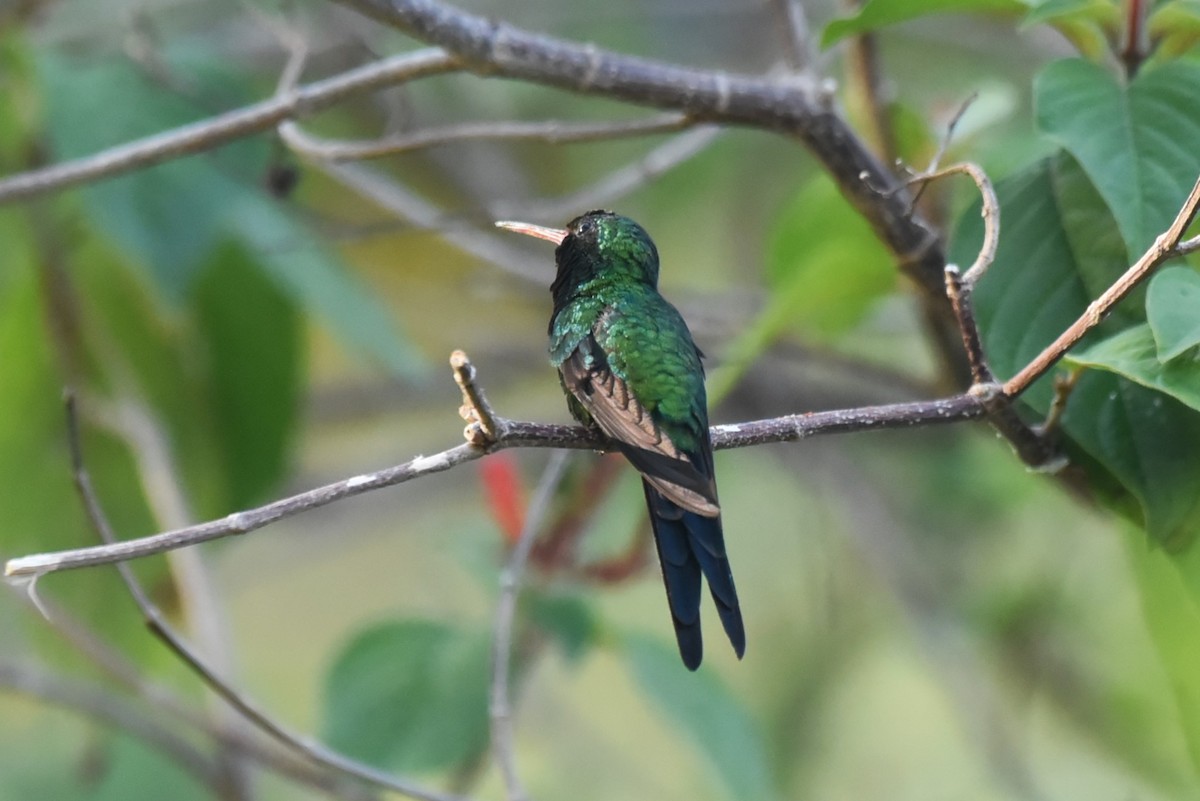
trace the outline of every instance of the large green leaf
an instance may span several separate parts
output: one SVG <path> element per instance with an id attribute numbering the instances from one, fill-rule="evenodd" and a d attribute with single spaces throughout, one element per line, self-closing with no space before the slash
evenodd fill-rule
<path id="1" fill-rule="evenodd" d="M 770 770 L 762 735 L 756 723 L 744 707 L 709 667 L 693 673 L 684 668 L 675 649 L 649 637 L 629 635 L 622 640 L 633 676 L 646 696 L 673 722 L 683 736 L 693 741 L 725 785 L 731 798 L 770 801 L 780 796 Z"/>
<path id="2" fill-rule="evenodd" d="M 206 369 L 217 439 L 229 490 L 228 505 L 235 510 L 255 503 L 283 477 L 296 424 L 302 375 L 301 326 L 294 304 L 265 274 L 253 255 L 239 246 L 220 248 L 198 280 L 193 295 L 200 338 L 206 347 Z"/>
<path id="3" fill-rule="evenodd" d="M 324 694 L 322 731 L 327 744 L 351 756 L 386 769 L 401 771 L 430 771 L 458 767 L 475 758 L 486 745 L 488 734 L 487 691 L 489 660 L 489 639 L 484 632 L 460 630 L 438 622 L 410 620 L 381 624 L 360 633 L 339 656 L 328 677 Z"/>
<path id="4" fill-rule="evenodd" d="M 1080 181 L 1080 168 L 1070 157 L 1058 156 L 996 185 L 1002 209 L 1002 234 L 997 259 L 975 293 L 977 314 L 991 363 L 1000 376 L 1011 375 L 1027 363 L 1082 313 L 1099 288 L 1117 278 L 1123 266 L 1121 253 L 1107 252 L 1084 234 L 1112 219 L 1103 202 Z M 1111 374 L 1090 371 L 1079 380 L 1062 422 L 1074 460 L 1088 471 L 1096 488 L 1119 510 L 1135 515 L 1157 541 L 1177 547 L 1191 540 L 1200 524 L 1200 459 L 1200 417 L 1181 403 Z M 983 234 L 977 210 L 968 210 L 960 222 L 951 257 L 963 263 L 972 259 Z M 1138 316 L 1140 306 L 1128 300 L 1119 314 L 1084 343 L 1115 335 Z M 1046 413 L 1053 392 L 1047 375 L 1021 397 L 1039 414 Z M 1109 250 L 1124 250 L 1110 239 Z"/>
<path id="5" fill-rule="evenodd" d="M 592 608 L 586 600 L 578 595 L 547 591 L 539 588 L 528 587 L 522 595 L 523 609 L 530 621 L 550 637 L 562 650 L 568 661 L 574 663 L 579 661 L 600 636 L 601 624 Z"/>
<path id="6" fill-rule="evenodd" d="M 1069 361 L 1079 365 L 1108 370 L 1146 387 L 1169 395 L 1195 410 L 1200 410 L 1200 362 L 1190 358 L 1173 359 L 1167 362 L 1160 360 L 1154 336 L 1148 323 L 1129 328 L 1086 349 L 1068 356 Z"/>
<path id="7" fill-rule="evenodd" d="M 942 13 L 984 12 L 1017 14 L 1026 10 L 1027 3 L 1016 0 L 869 0 L 852 16 L 834 20 L 826 28 L 822 36 L 822 46 L 827 47 L 849 36 L 870 32 L 880 28 L 930 15 Z"/>
<path id="8" fill-rule="evenodd" d="M 164 298 L 181 305 L 216 250 L 233 237 L 250 247 L 267 274 L 304 309 L 324 319 L 352 352 L 378 362 L 394 373 L 412 376 L 422 371 L 422 361 L 396 328 L 385 308 L 277 200 L 257 186 L 270 158 L 265 139 L 243 140 L 208 154 L 183 158 L 87 186 L 83 191 L 88 211 L 103 231 L 145 266 Z M 183 125 L 204 116 L 206 111 L 180 94 L 154 85 L 127 62 L 74 63 L 47 51 L 38 61 L 47 103 L 48 131 L 58 158 L 78 157 L 143 136 Z M 191 68 L 188 76 L 201 83 L 219 71 Z M 228 94 L 228 81 L 221 81 L 220 94 Z"/>
<path id="9" fill-rule="evenodd" d="M 1182 558 L 1172 558 L 1135 537 L 1126 537 L 1127 551 L 1134 579 L 1139 591 L 1143 615 L 1160 660 L 1172 687 L 1179 713 L 1178 718 L 1186 740 L 1193 770 L 1200 773 L 1200 669 L 1200 639 L 1195 636 L 1200 627 L 1200 596 L 1195 577 L 1200 577 L 1199 550 L 1194 548 Z"/>
<path id="10" fill-rule="evenodd" d="M 1200 344 L 1200 274 L 1189 268 L 1176 266 L 1163 269 L 1151 280 L 1146 300 L 1146 312 L 1149 324 L 1153 332 L 1158 358 L 1162 361 L 1169 361 Z"/>
<path id="11" fill-rule="evenodd" d="M 1171 222 L 1200 172 L 1200 150 L 1193 145 L 1200 137 L 1200 65 L 1178 62 L 1141 73 L 1129 86 L 1122 86 L 1110 72 L 1095 64 L 1080 60 L 1068 60 L 1052 63 L 1035 80 L 1035 99 L 1038 123 L 1044 132 L 1075 156 L 1107 204 L 1117 222 L 1131 256 L 1140 255 Z"/>
<path id="12" fill-rule="evenodd" d="M 73 484 L 67 447 L 62 381 L 58 367 L 59 354 L 52 348 L 46 320 L 53 317 L 58 325 L 67 326 L 66 321 L 45 310 L 40 289 L 56 282 L 41 282 L 19 225 L 12 227 L 0 253 L 0 275 L 5 276 L 0 301 L 0 482 L 6 488 L 0 505 L 0 558 L 96 544 L 98 535 L 88 526 Z M 114 571 L 91 570 L 47 577 L 40 585 L 41 593 L 61 604 L 122 648 L 128 657 L 139 659 L 152 652 L 166 653 L 147 634 Z M 122 535 L 148 534 L 153 528 L 128 451 L 111 437 L 85 426 L 85 456 L 99 494 L 114 528 Z M 40 621 L 30 619 L 34 638 L 47 633 Z M 148 581 L 161 575 L 161 565 L 155 565 L 155 572 L 143 574 Z"/>

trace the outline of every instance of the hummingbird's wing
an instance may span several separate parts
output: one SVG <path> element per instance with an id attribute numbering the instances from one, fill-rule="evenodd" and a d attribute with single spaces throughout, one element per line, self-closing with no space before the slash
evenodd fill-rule
<path id="1" fill-rule="evenodd" d="M 709 456 L 707 465 L 698 465 L 695 460 L 705 461 L 706 450 L 693 456 L 679 448 L 632 392 L 626 382 L 611 370 L 601 348 L 592 335 L 587 335 L 559 367 L 564 385 L 651 485 L 669 499 L 684 509 L 706 517 L 715 517 L 720 514 Z"/>

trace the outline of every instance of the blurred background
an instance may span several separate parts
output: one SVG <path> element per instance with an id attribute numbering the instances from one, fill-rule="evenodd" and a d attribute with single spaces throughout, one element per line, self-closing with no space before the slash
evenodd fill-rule
<path id="1" fill-rule="evenodd" d="M 86 462 L 121 539 L 214 517 L 461 443 L 450 351 L 467 351 L 496 410 L 513 420 L 569 421 L 545 348 L 553 249 L 490 231 L 497 217 L 559 225 L 596 205 L 639 219 L 662 253 L 662 292 L 683 311 L 708 359 L 714 423 L 935 397 L 951 392 L 911 287 L 798 143 L 760 131 L 700 129 L 602 142 L 459 141 L 337 169 L 300 158 L 271 134 L 79 189 L 0 208 L 0 557 L 94 544 L 72 487 L 61 393 L 67 383 L 79 392 Z M 1038 799 L 1191 797 L 1198 790 L 1177 710 L 1143 620 L 1129 560 L 1148 571 L 1142 538 L 1027 470 L 984 424 L 829 437 L 717 454 L 727 540 L 749 630 L 745 660 L 732 657 L 705 600 L 706 662 L 694 676 L 679 665 L 636 476 L 618 460 L 576 452 L 546 516 L 518 608 L 513 687 L 517 769 L 534 799 Z M 230 681 L 286 725 L 378 767 L 475 798 L 505 797 L 487 750 L 488 647 L 502 568 L 550 453 L 514 449 L 450 471 L 280 521 L 258 532 L 135 565 L 153 600 Z M 309 46 L 301 81 L 314 81 L 416 45 L 355 13 L 324 2 L 0 2 L 0 162 L 6 175 L 90 153 L 271 96 L 296 35 Z M 222 725 L 237 725 L 146 627 L 110 567 L 48 575 L 36 585 L 54 621 L 47 621 L 18 586 L 0 594 L 0 799 L 324 798 L 322 791 L 251 766 L 241 789 L 215 791 L 171 749 L 213 755 L 213 741 L 99 666 L 119 656 L 135 688 L 156 687 Z M 979 15 L 933 17 L 890 28 L 872 44 L 895 121 L 893 150 L 918 170 L 929 160 L 950 119 L 975 92 L 950 149 L 1000 177 L 1049 147 L 1034 135 L 1028 92 L 1033 73 L 1067 49 L 1057 34 Z M 625 0 L 587 5 L 525 0 L 462 5 L 523 27 L 667 61 L 746 73 L 794 68 L 781 4 L 765 0 Z M 355 98 L 300 124 L 313 136 L 362 139 L 465 122 L 632 119 L 646 110 L 519 83 L 453 73 Z M 813 50 L 808 68 L 837 81 L 839 106 L 877 149 L 854 48 Z M 931 188 L 921 207 L 945 231 L 974 197 L 970 184 Z M 804 2 L 813 34 L 845 6 Z M 384 202 L 363 196 L 363 169 L 384 185 Z"/>

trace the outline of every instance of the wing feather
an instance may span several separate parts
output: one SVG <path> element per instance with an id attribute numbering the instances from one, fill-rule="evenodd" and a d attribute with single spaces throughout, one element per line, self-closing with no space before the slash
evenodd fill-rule
<path id="1" fill-rule="evenodd" d="M 719 515 L 715 485 L 711 472 L 696 464 L 693 457 L 678 447 L 656 421 L 651 413 L 637 398 L 624 380 L 613 373 L 595 339 L 589 334 L 559 366 L 564 385 L 631 462 L 658 491 L 684 509 L 706 517 Z M 697 454 L 702 460 L 706 454 Z"/>

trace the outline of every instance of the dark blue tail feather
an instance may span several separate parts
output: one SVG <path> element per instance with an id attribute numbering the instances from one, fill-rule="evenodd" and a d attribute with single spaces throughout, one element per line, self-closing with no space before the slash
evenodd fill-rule
<path id="1" fill-rule="evenodd" d="M 701 662 L 703 653 L 700 620 L 701 574 L 706 579 L 723 626 L 738 657 L 742 658 L 745 648 L 745 632 L 730 566 L 725 551 L 720 517 L 709 518 L 683 510 L 644 481 L 644 489 L 681 657 L 687 669 L 695 670 Z"/>

